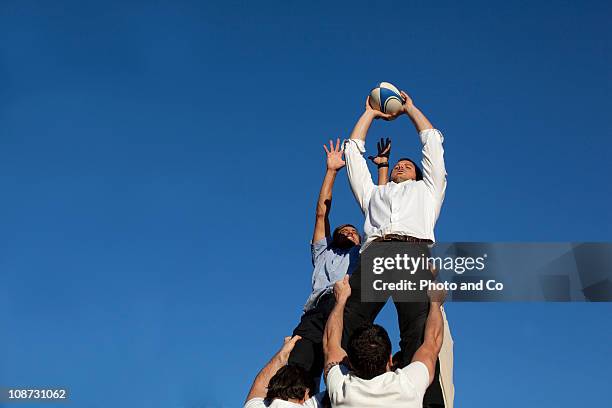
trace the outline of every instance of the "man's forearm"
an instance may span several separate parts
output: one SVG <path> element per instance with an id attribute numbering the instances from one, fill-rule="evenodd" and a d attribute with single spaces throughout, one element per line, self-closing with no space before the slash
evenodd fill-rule
<path id="1" fill-rule="evenodd" d="M 437 302 L 431 302 L 428 316 L 426 322 L 424 338 L 424 344 L 428 344 L 434 351 L 436 355 L 439 353 L 442 345 L 444 332 L 444 324 L 440 306 L 441 308 L 441 303 Z"/>
<path id="2" fill-rule="evenodd" d="M 378 167 L 378 186 L 382 186 L 388 183 L 388 173 L 389 167 L 387 166 L 381 166 L 383 167 Z"/>
<path id="3" fill-rule="evenodd" d="M 406 113 L 413 123 L 418 133 L 427 129 L 433 129 L 433 125 L 431 123 L 427 118 L 416 106 L 413 105 L 406 109 Z"/>
<path id="4" fill-rule="evenodd" d="M 262 369 L 258 374 L 255 379 L 253 383 L 250 391 L 247 397 L 247 401 L 253 398 L 265 398 L 267 388 L 271 378 L 278 372 L 278 370 L 286 364 L 279 355 L 278 352 Z"/>
<path id="5" fill-rule="evenodd" d="M 362 115 L 356 124 L 350 136 L 350 139 L 357 139 L 361 140 L 365 142 L 369 128 L 371 124 L 375 117 L 374 113 L 370 110 L 366 110 Z"/>
<path id="6" fill-rule="evenodd" d="M 337 302 L 329 316 L 326 324 L 323 339 L 323 348 L 325 353 L 327 353 L 332 347 L 341 348 L 341 344 L 343 328 L 343 317 L 346 300 Z"/>
<path id="7" fill-rule="evenodd" d="M 337 173 L 337 170 L 327 169 L 320 191 L 317 204 L 317 216 L 327 216 L 331 207 L 332 193 L 333 187 Z"/>

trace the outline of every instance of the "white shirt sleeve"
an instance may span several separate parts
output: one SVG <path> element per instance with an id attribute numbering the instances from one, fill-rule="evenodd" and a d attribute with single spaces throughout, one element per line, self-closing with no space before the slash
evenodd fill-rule
<path id="1" fill-rule="evenodd" d="M 344 141 L 344 152 L 349 182 L 354 195 L 363 213 L 366 211 L 371 194 L 375 187 L 365 159 L 363 155 L 365 152 L 365 145 L 363 141 L 358 139 L 348 139 Z"/>
<path id="2" fill-rule="evenodd" d="M 423 180 L 429 190 L 439 203 L 436 213 L 438 214 L 444 198 L 447 183 L 446 180 L 447 173 L 445 168 L 443 142 L 444 138 L 440 131 L 433 129 L 427 129 L 420 132 L 419 135 L 423 146 L 422 151 L 423 159 L 422 157 Z"/>
<path id="3" fill-rule="evenodd" d="M 416 391 L 422 396 L 424 394 L 430 383 L 429 380 L 429 372 L 426 365 L 419 361 L 415 361 L 410 364 L 402 369 L 401 370 L 402 374 L 407 376 L 410 381 L 415 387 Z"/>
<path id="4" fill-rule="evenodd" d="M 248 401 L 245 404 L 243 408 L 266 408 L 266 406 L 263 398 L 253 398 Z"/>
<path id="5" fill-rule="evenodd" d="M 326 380 L 327 391 L 331 402 L 333 406 L 337 405 L 343 398 L 343 394 L 342 394 L 345 377 L 345 375 L 343 372 L 341 364 L 339 364 L 332 367 L 329 371 L 327 375 Z"/>

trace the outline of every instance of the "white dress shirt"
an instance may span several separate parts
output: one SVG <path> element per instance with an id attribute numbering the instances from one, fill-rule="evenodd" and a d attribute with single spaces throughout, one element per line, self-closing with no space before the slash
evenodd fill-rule
<path id="1" fill-rule="evenodd" d="M 365 149 L 364 142 L 358 139 L 349 139 L 344 141 L 344 151 L 348 177 L 353 193 L 365 216 L 364 230 L 366 238 L 362 251 L 375 239 L 387 234 L 397 234 L 435 241 L 434 229 L 444 198 L 446 186 L 446 173 L 443 155 L 443 137 L 440 131 L 433 129 L 425 129 L 419 135 L 423 146 L 421 167 L 423 172 L 423 180 L 416 181 L 412 180 L 396 183 L 392 181 L 382 186 L 375 185 L 373 181 L 364 157 Z"/>

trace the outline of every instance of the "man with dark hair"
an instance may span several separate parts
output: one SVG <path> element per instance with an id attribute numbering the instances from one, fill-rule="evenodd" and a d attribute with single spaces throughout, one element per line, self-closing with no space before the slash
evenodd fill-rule
<path id="1" fill-rule="evenodd" d="M 405 367 L 392 370 L 393 364 L 389 336 L 383 327 L 369 323 L 356 329 L 349 339 L 346 353 L 341 345 L 345 304 L 352 293 L 348 276 L 334 285 L 334 294 L 336 302 L 327 322 L 323 339 L 327 391 L 333 407 L 346 407 L 422 408 L 425 391 L 435 378 L 436 361 L 441 348 L 444 334 L 444 326 L 441 310 L 443 293 L 430 293 L 430 305 L 425 328 L 424 341 L 414 354 L 411 363 Z"/>
<path id="2" fill-rule="evenodd" d="M 350 338 L 348 342 L 347 353 L 353 372 L 360 378 L 368 380 L 373 378 L 385 372 L 388 361 L 388 357 L 391 353 L 392 349 L 390 340 L 387 332 L 382 326 L 375 324 L 367 324 L 355 330 Z"/>
<path id="3" fill-rule="evenodd" d="M 438 218 L 445 195 L 446 185 L 446 172 L 444 160 L 443 136 L 414 104 L 412 100 L 405 92 L 400 92 L 404 101 L 401 111 L 394 116 L 372 109 L 366 99 L 365 110 L 354 128 L 349 140 L 345 140 L 344 147 L 348 177 L 354 195 L 365 217 L 364 229 L 365 241 L 362 252 L 370 245 L 379 242 L 398 242 L 410 254 L 427 254 L 427 245 L 434 243 L 434 227 Z M 404 114 L 409 117 L 418 132 L 422 145 L 422 169 L 411 159 L 403 158 L 393 167 L 390 182 L 383 185 L 374 185 L 364 157 L 366 136 L 371 123 L 378 118 L 389 120 Z M 393 298 L 398 315 L 401 353 L 400 362 L 409 362 L 421 344 L 430 304 L 426 301 L 406 301 L 398 295 Z M 349 301 L 346 308 L 344 345 L 354 330 L 365 322 L 372 323 L 386 302 L 364 302 L 362 296 L 360 266 L 357 266 L 350 279 L 354 295 Z M 444 390 L 438 379 L 440 368 L 436 363 L 436 379 L 426 393 L 423 406 L 427 408 L 445 407 L 452 408 L 452 381 Z M 421 267 L 414 276 L 432 277 L 426 267 Z"/>
<path id="4" fill-rule="evenodd" d="M 316 210 L 316 218 L 311 247 L 313 268 L 312 279 L 312 292 L 308 298 L 304 307 L 304 312 L 298 325 L 292 333 L 301 337 L 290 356 L 288 364 L 300 366 L 309 372 L 315 383 L 315 390 L 317 390 L 323 368 L 322 337 L 326 321 L 334 302 L 332 291 L 334 283 L 352 272 L 358 261 L 361 238 L 356 227 L 350 224 L 339 225 L 331 234 L 329 217 L 332 199 L 332 191 L 337 172 L 345 166 L 340 141 L 338 138 L 335 144 L 330 139 L 329 146 L 323 145 L 327 158 L 327 169 L 319 195 Z M 386 183 L 387 179 L 390 142 L 387 138 L 386 143 L 380 142 L 378 156 L 369 158 L 379 166 L 379 181 Z"/>
<path id="5" fill-rule="evenodd" d="M 245 402 L 244 408 L 282 408 L 299 407 L 322 408 L 321 402 L 322 396 L 313 396 L 314 385 L 310 376 L 304 369 L 298 366 L 288 366 L 287 361 L 291 352 L 300 336 L 285 337 L 283 346 L 257 375 Z"/>
<path id="6" fill-rule="evenodd" d="M 375 240 L 387 238 L 389 234 L 396 237 L 408 237 L 415 238 L 404 242 L 434 242 L 434 228 L 444 199 L 446 187 L 446 172 L 444 160 L 443 137 L 440 131 L 436 130 L 428 119 L 414 104 L 411 98 L 406 93 L 400 92 L 405 102 L 398 116 L 404 114 L 411 119 L 419 135 L 422 145 L 422 169 L 411 159 L 403 158 L 392 168 L 390 183 L 374 185 L 364 157 L 366 136 L 373 119 L 381 118 L 389 120 L 396 117 L 372 109 L 367 100 L 365 110 L 355 126 L 350 137 L 344 144 L 347 172 L 352 191 L 365 217 L 365 227 L 366 242 L 363 249 Z"/>
<path id="7" fill-rule="evenodd" d="M 312 379 L 302 367 L 294 365 L 286 365 L 279 369 L 275 375 L 270 379 L 267 390 L 266 399 L 271 401 L 275 399 L 279 399 L 287 401 L 292 400 L 300 400 L 302 401 L 311 396 L 311 393 L 314 389 L 314 384 Z"/>

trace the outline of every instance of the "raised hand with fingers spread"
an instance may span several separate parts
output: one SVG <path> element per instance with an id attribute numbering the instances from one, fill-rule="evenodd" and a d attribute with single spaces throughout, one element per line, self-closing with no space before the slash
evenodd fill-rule
<path id="1" fill-rule="evenodd" d="M 345 166 L 345 162 L 343 159 L 343 152 L 340 143 L 339 137 L 336 141 L 335 147 L 332 140 L 329 141 L 329 148 L 324 143 L 323 147 L 327 155 L 327 170 L 339 170 Z"/>

